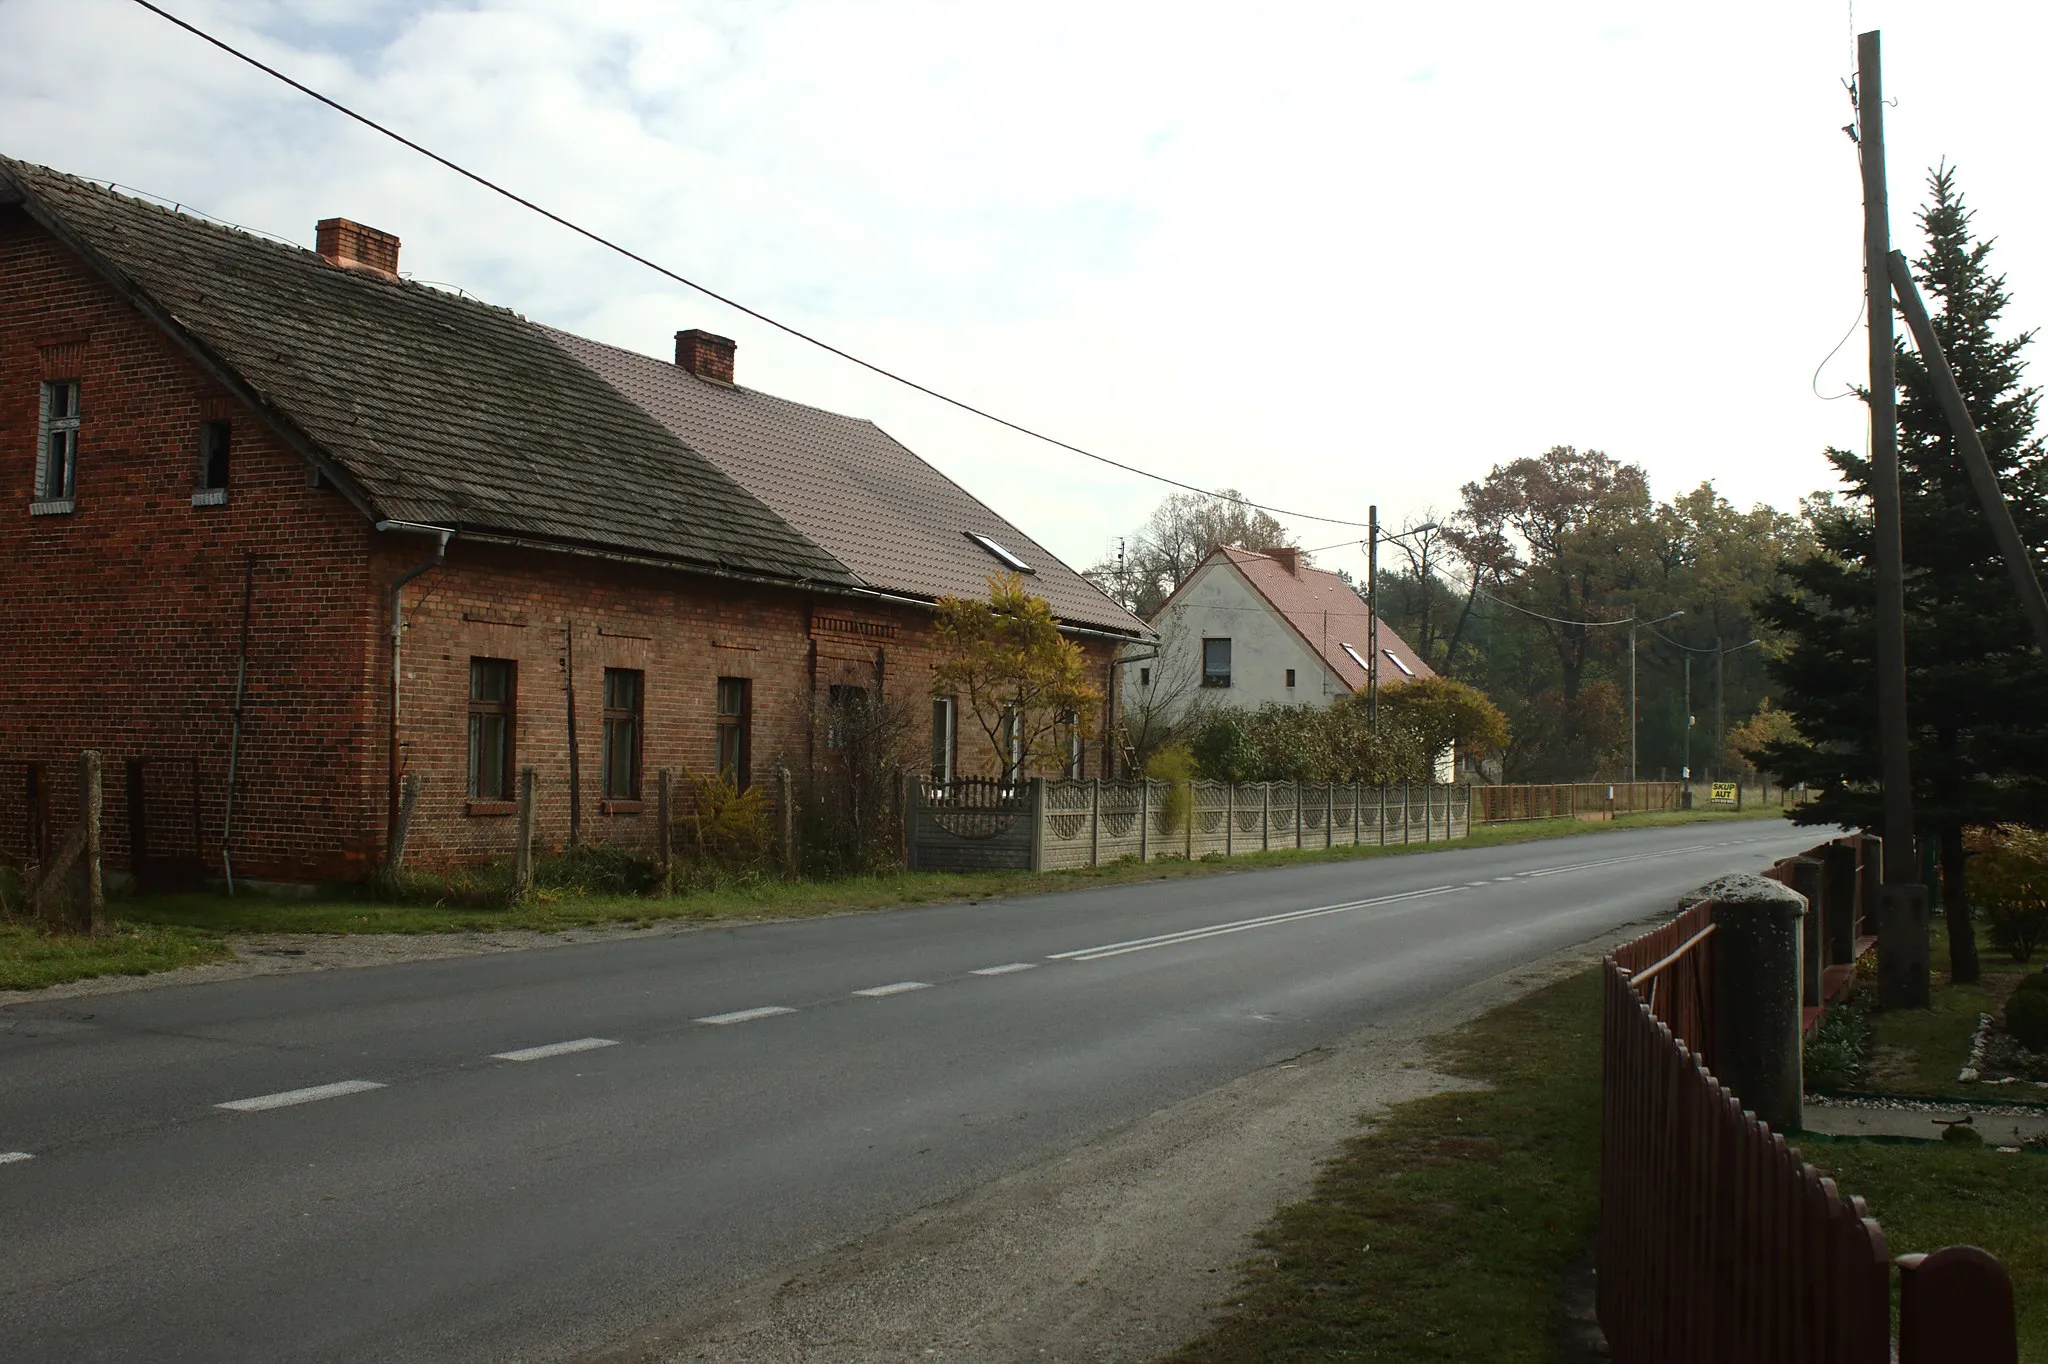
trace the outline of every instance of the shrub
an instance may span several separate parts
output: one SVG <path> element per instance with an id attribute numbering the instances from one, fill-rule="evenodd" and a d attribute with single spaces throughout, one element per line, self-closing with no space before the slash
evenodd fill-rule
<path id="1" fill-rule="evenodd" d="M 2048 834 L 2032 828 L 1972 829 L 1968 844 L 1971 854 L 1965 871 L 1970 895 L 1985 912 L 1988 934 L 1993 944 L 2010 955 L 2015 962 L 2028 963 L 2037 949 L 2048 944 Z"/>
<path id="2" fill-rule="evenodd" d="M 617 846 L 602 842 L 568 846 L 553 856 L 536 859 L 534 878 L 536 887 L 573 894 L 612 896 L 647 895 L 660 887 L 660 867 L 649 858 Z"/>
<path id="3" fill-rule="evenodd" d="M 1856 996 L 1826 1010 L 1803 1052 L 1804 1083 L 1807 1090 L 1843 1090 L 1853 1087 L 1862 1077 L 1872 1038 L 1864 1011 Z"/>
<path id="4" fill-rule="evenodd" d="M 2020 1045 L 2033 1052 L 2048 1054 L 2048 989 L 2029 988 L 2024 984 L 2008 998 L 2005 1010 L 2007 1030 Z"/>
<path id="5" fill-rule="evenodd" d="M 689 777 L 690 795 L 675 820 L 675 847 L 689 879 L 715 881 L 734 875 L 745 877 L 763 873 L 775 857 L 775 816 L 764 791 L 758 786 L 742 790 L 730 775 L 722 773 Z"/>
<path id="6" fill-rule="evenodd" d="M 1154 753 L 1145 763 L 1144 774 L 1149 779 L 1167 784 L 1163 807 L 1166 834 L 1176 833 L 1183 829 L 1192 812 L 1192 793 L 1190 783 L 1197 778 L 1198 768 L 1192 748 L 1184 741 L 1170 744 Z"/>

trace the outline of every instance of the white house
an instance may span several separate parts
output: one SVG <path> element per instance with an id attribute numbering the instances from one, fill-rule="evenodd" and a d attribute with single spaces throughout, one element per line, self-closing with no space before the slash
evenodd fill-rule
<path id="1" fill-rule="evenodd" d="M 1323 704 L 1367 689 L 1368 657 L 1373 647 L 1372 616 L 1362 598 L 1335 573 L 1305 565 L 1300 550 L 1218 547 L 1187 578 L 1149 622 L 1159 634 L 1158 658 L 1135 666 L 1132 707 L 1177 714 L 1198 701 L 1251 710 L 1265 704 Z M 1435 673 L 1383 620 L 1377 628 L 1380 688 L 1388 689 Z M 1451 756 L 1442 760 L 1442 779 L 1452 779 Z"/>

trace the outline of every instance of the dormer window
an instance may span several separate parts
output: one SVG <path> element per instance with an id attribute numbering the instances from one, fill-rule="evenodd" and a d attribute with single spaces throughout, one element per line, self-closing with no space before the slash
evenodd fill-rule
<path id="1" fill-rule="evenodd" d="M 80 421 L 80 385 L 78 380 L 57 380 L 43 382 L 34 500 L 30 508 L 32 514 L 68 513 L 73 510 Z"/>
<path id="2" fill-rule="evenodd" d="M 1350 643 L 1340 643 L 1340 647 L 1349 658 L 1363 670 L 1370 671 L 1368 663 Z"/>
<path id="3" fill-rule="evenodd" d="M 227 500 L 231 422 L 225 419 L 202 422 L 199 433 L 197 481 L 192 500 L 194 506 L 224 505 Z"/>
<path id="4" fill-rule="evenodd" d="M 1417 675 L 1407 664 L 1390 649 L 1382 649 L 1385 656 L 1406 677 L 1413 678 Z"/>
<path id="5" fill-rule="evenodd" d="M 1035 568 L 1005 547 L 988 536 L 969 531 L 965 532 L 966 536 L 1007 567 L 1017 572 L 1027 574 L 1035 574 Z"/>

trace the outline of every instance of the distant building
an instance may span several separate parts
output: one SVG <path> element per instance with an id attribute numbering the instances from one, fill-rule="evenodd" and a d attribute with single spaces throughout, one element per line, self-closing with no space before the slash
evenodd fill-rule
<path id="1" fill-rule="evenodd" d="M 428 860 L 499 855 L 512 849 L 515 772 L 534 764 L 545 796 L 542 838 L 652 842 L 654 772 L 730 772 L 743 783 L 808 766 L 833 736 L 818 716 L 832 699 L 885 690 L 931 714 L 933 771 L 990 767 L 989 743 L 949 699 L 930 697 L 935 598 L 986 595 L 989 574 L 1019 570 L 1107 681 L 1115 652 L 1148 631 L 1042 546 L 874 426 L 737 385 L 732 341 L 694 330 L 677 333 L 674 364 L 573 337 L 476 300 L 400 278 L 398 237 L 339 218 L 321 222 L 316 252 L 257 237 L 48 170 L 0 158 L 0 634 L 0 857 L 36 857 L 73 821 L 78 751 L 103 752 L 108 864 L 125 870 L 140 852 L 217 874 L 225 844 L 240 875 L 288 880 L 362 876 L 383 857 L 395 791 L 409 773 L 425 780 L 407 848 Z M 1056 769 L 1095 775 L 1102 752 L 1071 743 Z"/>
<path id="2" fill-rule="evenodd" d="M 1338 574 L 1306 565 L 1299 549 L 1220 547 L 1210 553 L 1150 620 L 1159 637 L 1159 656 L 1127 681 L 1126 705 L 1178 713 L 1199 703 L 1253 711 L 1265 704 L 1323 704 L 1367 690 L 1369 658 L 1375 646 L 1371 614 L 1364 600 Z M 1436 674 L 1384 620 L 1378 623 L 1379 685 L 1384 690 Z M 1451 757 L 1440 763 L 1442 779 L 1451 779 Z"/>

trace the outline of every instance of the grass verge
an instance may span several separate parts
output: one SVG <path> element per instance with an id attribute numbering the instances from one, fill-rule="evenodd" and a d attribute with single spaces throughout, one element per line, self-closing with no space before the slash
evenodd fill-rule
<path id="1" fill-rule="evenodd" d="M 1262 1234 L 1225 1315 L 1211 1332 L 1168 1357 L 1173 1364 L 1280 1364 L 1337 1359 L 1404 1361 L 1539 1361 L 1559 1358 L 1558 1290 L 1581 1263 L 1596 1229 L 1599 1101 L 1599 975 L 1589 970 L 1487 1014 L 1438 1043 L 1441 1069 L 1489 1088 L 1435 1096 L 1396 1108 L 1326 1166 L 1309 1197 L 1278 1212 Z M 2042 1214 L 2048 1167 L 2042 1158 L 1939 1143 L 1889 1145 L 1821 1141 L 1803 1149 L 1849 1193 L 1862 1194 L 1884 1226 L 1893 1254 L 1961 1242 L 1980 1245 L 2006 1262 L 2019 1296 L 2022 1358 L 2048 1361 L 2048 1218 Z"/>
<path id="2" fill-rule="evenodd" d="M 140 975 L 202 963 L 229 955 L 229 946 L 218 937 L 185 927 L 123 924 L 107 937 L 91 937 L 47 933 L 35 924 L 0 921 L 0 989 L 35 989 L 79 979 L 105 975 Z"/>
<path id="3" fill-rule="evenodd" d="M 709 922 L 802 917 L 1055 892 L 1285 866 L 1494 846 L 1667 825 L 1774 818 L 1776 810 L 1741 813 L 1693 812 L 1623 816 L 1611 822 L 1564 819 L 1485 827 L 1458 842 L 1326 849 L 1279 849 L 1216 860 L 1135 862 L 1057 872 L 904 873 L 824 882 L 763 881 L 667 897 L 576 895 L 544 891 L 514 908 L 491 908 L 383 902 L 354 891 L 305 897 L 195 893 L 116 900 L 111 907 L 126 936 L 158 944 L 154 953 L 108 947 L 121 939 L 79 940 L 68 953 L 53 946 L 71 940 L 42 938 L 32 925 L 0 934 L 0 988 L 25 988 L 102 975 L 167 969 L 227 953 L 221 935 L 253 933 L 416 933 L 524 930 L 547 932 L 601 925 L 645 925 L 665 921 Z"/>

